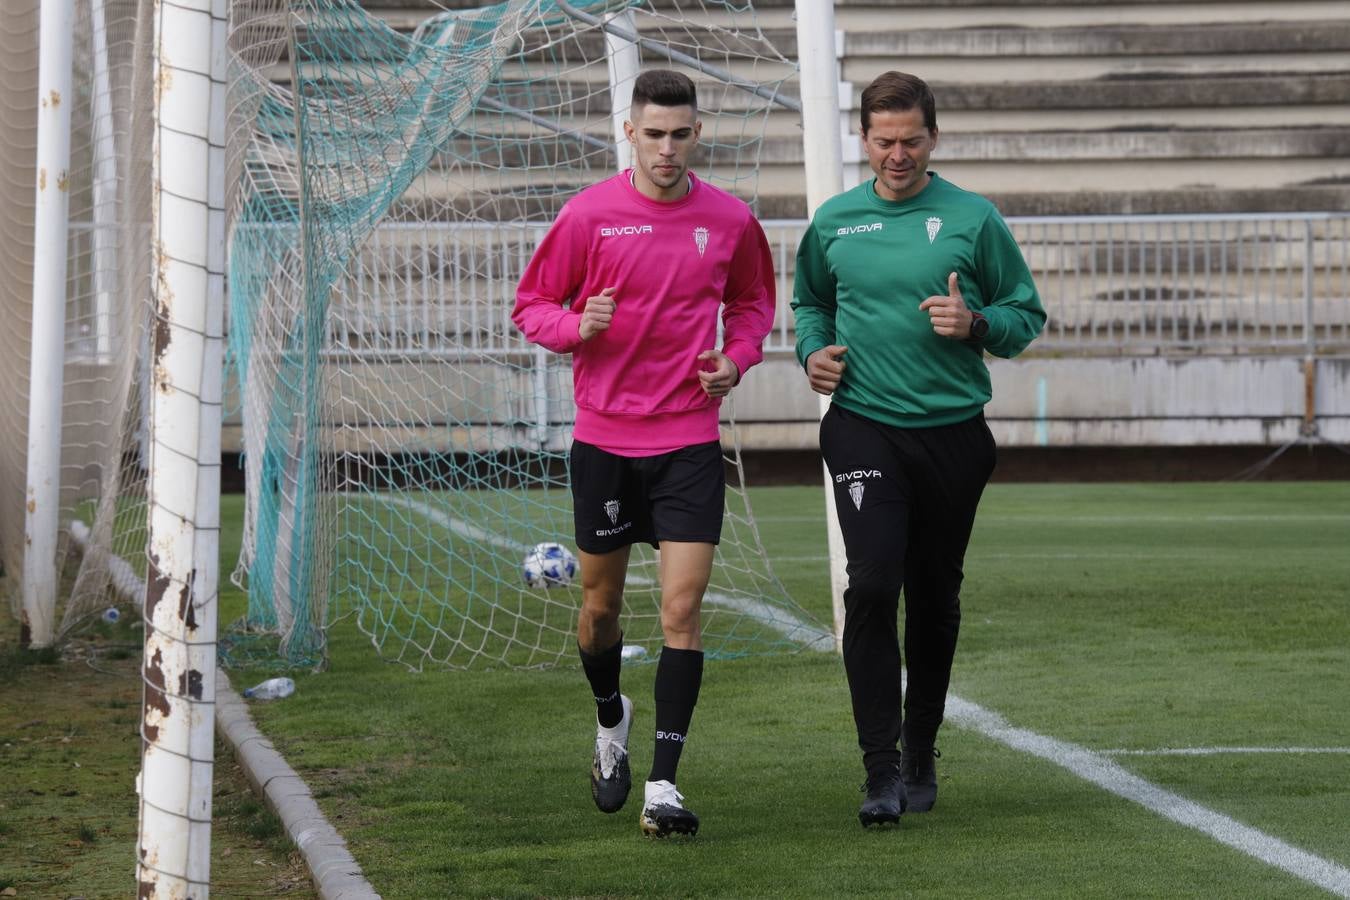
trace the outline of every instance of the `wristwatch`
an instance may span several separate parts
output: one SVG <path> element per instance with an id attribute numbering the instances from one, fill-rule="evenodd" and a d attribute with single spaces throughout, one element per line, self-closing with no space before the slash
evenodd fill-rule
<path id="1" fill-rule="evenodd" d="M 972 318 L 968 340 L 972 342 L 981 342 L 986 338 L 990 330 L 990 326 L 989 322 L 981 313 L 972 311 Z"/>

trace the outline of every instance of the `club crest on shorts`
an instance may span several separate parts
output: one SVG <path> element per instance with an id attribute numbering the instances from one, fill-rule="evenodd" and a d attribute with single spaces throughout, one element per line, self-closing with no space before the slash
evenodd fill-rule
<path id="1" fill-rule="evenodd" d="M 703 257 L 707 247 L 709 239 L 709 230 L 705 227 L 700 226 L 693 229 L 693 237 L 700 256 Z"/>
<path id="2" fill-rule="evenodd" d="M 616 524 L 620 509 L 620 501 L 616 500 L 609 500 L 604 502 L 604 510 L 612 524 Z"/>
<path id="3" fill-rule="evenodd" d="M 860 511 L 861 507 L 861 502 L 864 492 L 864 484 L 860 481 L 855 481 L 848 484 L 849 495 L 857 510 Z"/>
<path id="4" fill-rule="evenodd" d="M 943 224 L 942 218 L 936 217 L 928 217 L 925 224 L 928 237 L 930 244 L 934 242 Z"/>

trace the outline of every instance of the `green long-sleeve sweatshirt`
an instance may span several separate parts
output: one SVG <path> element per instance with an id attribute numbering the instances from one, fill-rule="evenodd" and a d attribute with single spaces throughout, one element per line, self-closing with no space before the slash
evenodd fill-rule
<path id="1" fill-rule="evenodd" d="M 1009 230 L 992 203 L 931 173 L 931 181 L 919 194 L 899 202 L 877 197 L 871 180 L 822 204 L 802 239 L 797 254 L 794 293 L 798 360 L 804 365 L 809 354 L 830 344 L 847 346 L 846 369 L 833 401 L 854 412 L 897 427 L 922 427 L 954 423 L 975 416 L 991 398 L 991 383 L 981 349 L 1005 359 L 1017 355 L 1038 335 L 1047 320 L 1028 267 Z M 950 272 L 956 272 L 965 305 L 987 317 L 991 328 L 980 346 L 936 334 L 921 303 L 930 296 L 947 295 Z"/>

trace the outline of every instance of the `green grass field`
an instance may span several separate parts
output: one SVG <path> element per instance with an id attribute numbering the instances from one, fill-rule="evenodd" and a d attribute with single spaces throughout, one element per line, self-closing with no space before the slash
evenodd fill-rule
<path id="1" fill-rule="evenodd" d="M 693 841 L 650 842 L 637 832 L 638 797 L 614 817 L 595 812 L 586 782 L 594 730 L 588 690 L 575 664 L 547 670 L 413 671 L 381 660 L 349 619 L 332 629 L 329 670 L 300 676 L 295 698 L 254 707 L 261 728 L 307 780 L 378 892 L 388 898 L 495 897 L 1316 897 L 1327 891 L 1259 856 L 1323 876 L 1350 894 L 1350 569 L 1350 483 L 995 485 L 988 490 L 967 559 L 963 631 L 951 688 L 959 708 L 942 731 L 939 806 L 884 833 L 862 832 L 856 819 L 861 773 L 840 660 L 817 653 L 711 662 L 682 764 L 680 786 L 704 824 Z M 830 620 L 820 488 L 773 488 L 753 491 L 754 509 L 775 569 L 797 602 L 823 621 Z M 1191 801 L 1206 821 L 1248 842 L 1245 853 L 1108 790 L 1017 744 L 1021 734 L 1119 766 L 1118 782 L 1161 793 L 1161 806 Z M 650 763 L 652 665 L 624 671 L 639 717 L 632 746 L 636 781 Z M 980 708 L 1023 732 L 990 736 Z M 221 622 L 243 613 L 243 597 L 226 592 Z M 271 673 L 258 668 L 231 675 L 240 686 Z"/>
<path id="2" fill-rule="evenodd" d="M 99 623 L 58 649 L 20 650 L 15 628 L 0 629 L 0 840 L 0 898 L 119 900 L 136 895 L 138 801 L 133 787 L 141 758 L 140 721 L 142 694 L 140 634 L 126 615 L 115 627 Z M 280 822 L 253 793 L 232 753 L 218 741 L 213 775 L 211 849 L 211 897 L 313 899 L 309 874 Z"/>

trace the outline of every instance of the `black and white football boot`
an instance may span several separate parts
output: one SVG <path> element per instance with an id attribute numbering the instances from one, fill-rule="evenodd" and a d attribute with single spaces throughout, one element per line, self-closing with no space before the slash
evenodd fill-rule
<path id="1" fill-rule="evenodd" d="M 623 716 L 618 725 L 608 728 L 598 725 L 594 758 L 591 774 L 591 786 L 593 798 L 598 809 L 606 813 L 618 812 L 624 805 L 631 788 L 631 778 L 627 746 L 633 718 L 632 700 L 625 696 L 621 696 Z"/>
<path id="2" fill-rule="evenodd" d="M 645 798 L 640 820 L 640 828 L 644 834 L 654 837 L 665 837 L 671 834 L 696 835 L 699 827 L 698 816 L 683 805 L 684 798 L 670 781 L 645 782 Z"/>

